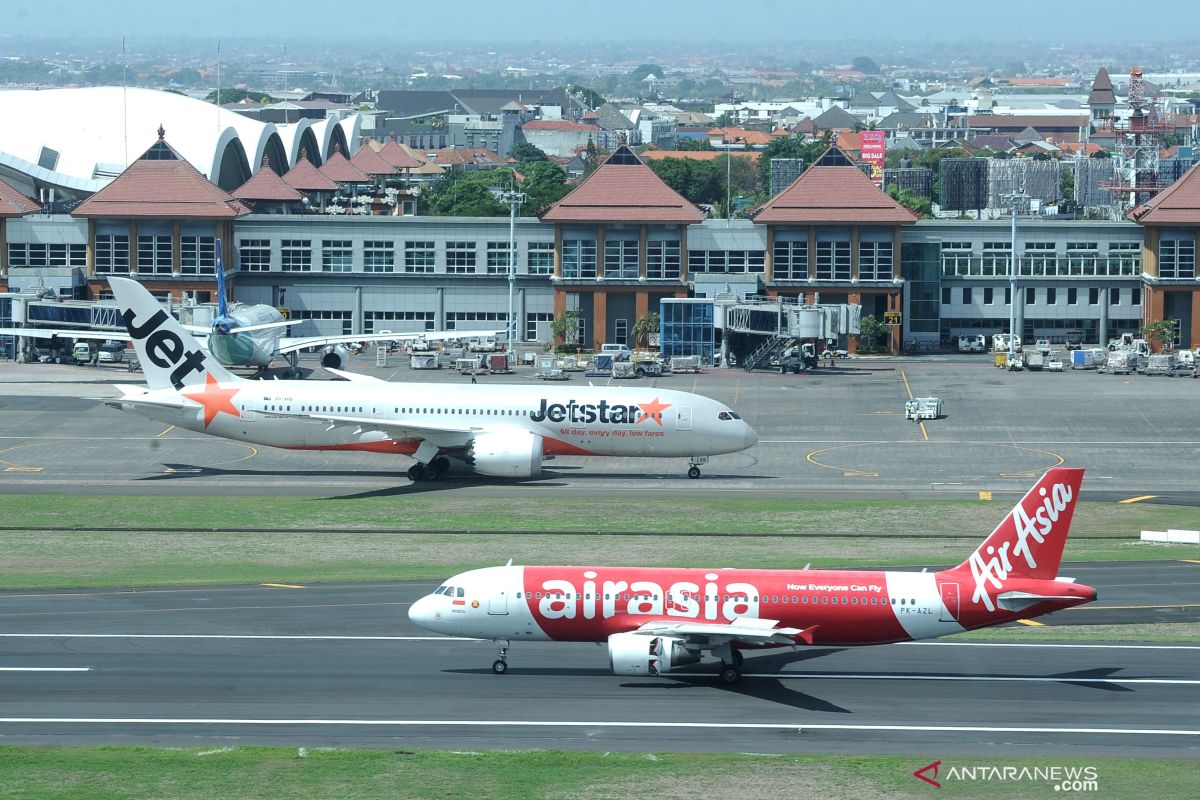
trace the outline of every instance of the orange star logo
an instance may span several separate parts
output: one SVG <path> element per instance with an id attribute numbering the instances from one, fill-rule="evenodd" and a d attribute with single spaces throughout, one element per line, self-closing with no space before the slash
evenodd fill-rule
<path id="1" fill-rule="evenodd" d="M 206 384 L 202 387 L 191 386 L 180 393 L 192 400 L 201 404 L 204 408 L 204 422 L 206 429 L 218 413 L 226 413 L 236 417 L 240 417 L 240 411 L 232 402 L 232 398 L 239 392 L 241 388 L 222 388 L 211 373 L 206 375 Z"/>
<path id="2" fill-rule="evenodd" d="M 662 413 L 665 409 L 669 408 L 671 404 L 662 403 L 657 396 L 654 400 L 648 403 L 639 403 L 642 414 L 637 421 L 638 424 L 648 419 L 653 419 L 661 428 L 662 424 Z"/>

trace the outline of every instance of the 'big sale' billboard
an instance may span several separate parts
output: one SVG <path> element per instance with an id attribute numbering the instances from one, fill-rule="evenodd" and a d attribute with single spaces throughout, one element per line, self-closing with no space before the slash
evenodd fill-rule
<path id="1" fill-rule="evenodd" d="M 861 152 L 862 160 L 870 164 L 872 168 L 871 175 L 873 182 L 878 186 L 882 185 L 883 171 L 885 164 L 885 132 L 869 130 L 860 132 Z"/>

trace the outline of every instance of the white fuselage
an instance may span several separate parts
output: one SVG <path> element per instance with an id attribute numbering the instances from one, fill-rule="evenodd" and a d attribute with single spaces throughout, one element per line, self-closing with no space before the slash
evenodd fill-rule
<path id="1" fill-rule="evenodd" d="M 152 390 L 141 396 L 145 399 L 187 397 L 190 401 L 182 408 L 130 403 L 123 408 L 188 429 L 236 440 L 290 449 L 345 449 L 412 454 L 422 437 L 403 435 L 403 426 L 444 428 L 465 434 L 522 431 L 543 437 L 544 454 L 638 457 L 693 457 L 735 452 L 751 446 L 758 440 L 753 430 L 724 404 L 696 394 L 656 388 L 496 384 L 458 385 L 369 382 L 242 381 L 198 387 Z M 386 421 L 388 429 L 372 429 L 369 424 L 335 423 L 314 417 Z"/>

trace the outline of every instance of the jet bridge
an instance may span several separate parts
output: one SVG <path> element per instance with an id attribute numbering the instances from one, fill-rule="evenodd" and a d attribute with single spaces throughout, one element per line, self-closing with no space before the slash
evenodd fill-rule
<path id="1" fill-rule="evenodd" d="M 744 360 L 742 366 L 748 371 L 765 365 L 788 349 L 803 341 L 824 341 L 837 339 L 841 336 L 859 333 L 861 306 L 853 304 L 805 305 L 790 297 L 748 297 L 742 301 L 725 306 L 724 331 L 763 337 L 763 343 Z"/>

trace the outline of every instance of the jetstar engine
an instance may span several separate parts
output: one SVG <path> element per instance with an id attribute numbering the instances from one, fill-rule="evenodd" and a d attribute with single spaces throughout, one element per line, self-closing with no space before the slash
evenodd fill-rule
<path id="1" fill-rule="evenodd" d="M 688 648 L 683 639 L 678 638 L 631 633 L 618 633 L 610 636 L 608 640 L 610 667 L 615 675 L 658 676 L 684 665 L 695 663 L 701 659 L 699 651 Z"/>
<path id="2" fill-rule="evenodd" d="M 322 367 L 337 369 L 343 369 L 347 363 L 349 353 L 347 349 L 340 345 L 330 345 L 321 350 L 321 363 Z"/>
<path id="3" fill-rule="evenodd" d="M 477 473 L 488 476 L 521 478 L 535 476 L 541 473 L 543 452 L 543 440 L 541 436 L 523 431 L 485 433 L 475 437 L 467 448 L 465 460 Z"/>

